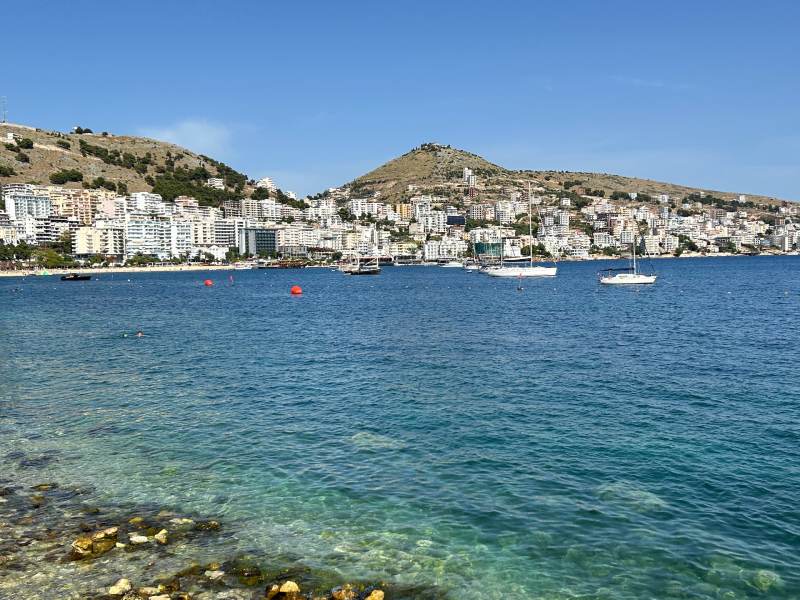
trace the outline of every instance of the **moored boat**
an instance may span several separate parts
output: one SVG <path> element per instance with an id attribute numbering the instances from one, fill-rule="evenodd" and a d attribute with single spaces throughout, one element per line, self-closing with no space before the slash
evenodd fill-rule
<path id="1" fill-rule="evenodd" d="M 72 273 L 61 276 L 61 281 L 86 281 L 91 280 L 91 275 Z"/>
<path id="2" fill-rule="evenodd" d="M 625 268 L 611 268 L 598 272 L 600 284 L 609 285 L 650 284 L 656 283 L 657 276 L 654 273 L 650 274 L 643 274 L 639 272 L 636 260 L 636 237 L 634 236 L 632 247 L 632 266 Z"/>

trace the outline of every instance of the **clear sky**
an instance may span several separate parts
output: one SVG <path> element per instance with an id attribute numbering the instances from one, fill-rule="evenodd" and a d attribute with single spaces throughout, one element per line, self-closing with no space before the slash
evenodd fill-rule
<path id="1" fill-rule="evenodd" d="M 64 131 L 75 125 L 117 133 L 144 134 L 176 142 L 220 159 L 254 177 L 271 175 L 282 188 L 305 194 L 343 183 L 420 144 L 431 140 L 466 149 L 509 168 L 603 171 L 732 191 L 800 199 L 800 2 L 792 0 L 732 1 L 486 1 L 322 2 L 214 1 L 27 1 L 6 3 L 2 9 L 0 95 L 8 97 L 9 121 Z"/>

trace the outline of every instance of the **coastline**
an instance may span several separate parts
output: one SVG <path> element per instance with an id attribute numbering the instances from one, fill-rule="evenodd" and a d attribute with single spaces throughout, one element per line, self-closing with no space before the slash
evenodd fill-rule
<path id="1" fill-rule="evenodd" d="M 59 276 L 71 273 L 96 274 L 150 273 L 171 272 L 235 271 L 234 265 L 160 265 L 158 266 L 126 267 L 104 267 L 41 269 L 0 270 L 0 277 L 20 277 L 39 276 L 39 272 L 46 271 L 46 275 Z M 797 254 L 781 253 L 763 253 L 755 255 L 723 253 L 704 254 L 696 253 L 685 253 L 679 256 L 670 255 L 648 256 L 647 260 L 683 259 L 747 257 L 764 257 L 797 256 Z M 586 258 L 561 257 L 558 262 L 578 262 L 601 261 L 628 260 L 626 256 L 613 257 L 597 255 Z M 418 265 L 402 265 L 405 266 L 428 266 L 422 264 Z M 539 262 L 549 262 L 549 259 Z"/>
<path id="2" fill-rule="evenodd" d="M 47 275 L 63 275 L 71 273 L 96 274 L 140 273 L 153 272 L 214 271 L 219 271 L 234 270 L 234 265 L 164 265 L 160 266 L 129 267 L 71 268 L 47 269 Z M 0 270 L 0 277 L 17 277 L 38 276 L 37 271 L 41 271 L 46 269 L 23 269 L 25 270 Z"/>

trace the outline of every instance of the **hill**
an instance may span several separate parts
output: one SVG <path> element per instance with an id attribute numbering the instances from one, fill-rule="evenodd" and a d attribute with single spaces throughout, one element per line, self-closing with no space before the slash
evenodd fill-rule
<path id="1" fill-rule="evenodd" d="M 392 160 L 347 184 L 353 196 L 363 196 L 378 192 L 383 202 L 398 202 L 422 193 L 429 193 L 448 197 L 456 204 L 464 197 L 466 186 L 463 181 L 463 168 L 470 168 L 477 177 L 476 201 L 507 199 L 510 191 L 526 189 L 529 183 L 548 192 L 565 194 L 574 193 L 612 197 L 635 192 L 644 198 L 656 198 L 661 194 L 668 194 L 671 199 L 679 200 L 689 196 L 708 196 L 721 199 L 727 202 L 738 199 L 741 193 L 719 191 L 612 174 L 562 171 L 510 170 L 492 163 L 477 155 L 441 144 L 426 143 Z M 765 196 L 747 194 L 748 201 L 757 204 L 780 204 L 782 200 Z"/>
<path id="2" fill-rule="evenodd" d="M 202 204 L 215 205 L 228 198 L 239 198 L 252 192 L 252 182 L 243 174 L 214 159 L 170 143 L 139 137 L 87 132 L 67 134 L 0 122 L 0 184 L 13 182 L 62 185 L 68 187 L 101 187 L 121 192 L 154 191 L 169 199 L 185 194 L 195 196 Z M 209 177 L 219 177 L 225 180 L 225 190 L 217 190 L 204 185 Z"/>

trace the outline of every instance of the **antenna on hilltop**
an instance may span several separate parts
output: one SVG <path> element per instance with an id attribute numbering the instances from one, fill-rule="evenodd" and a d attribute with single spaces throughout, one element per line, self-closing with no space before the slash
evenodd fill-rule
<path id="1" fill-rule="evenodd" d="M 7 123 L 7 98 L 3 95 L 0 99 L 0 123 Z"/>

